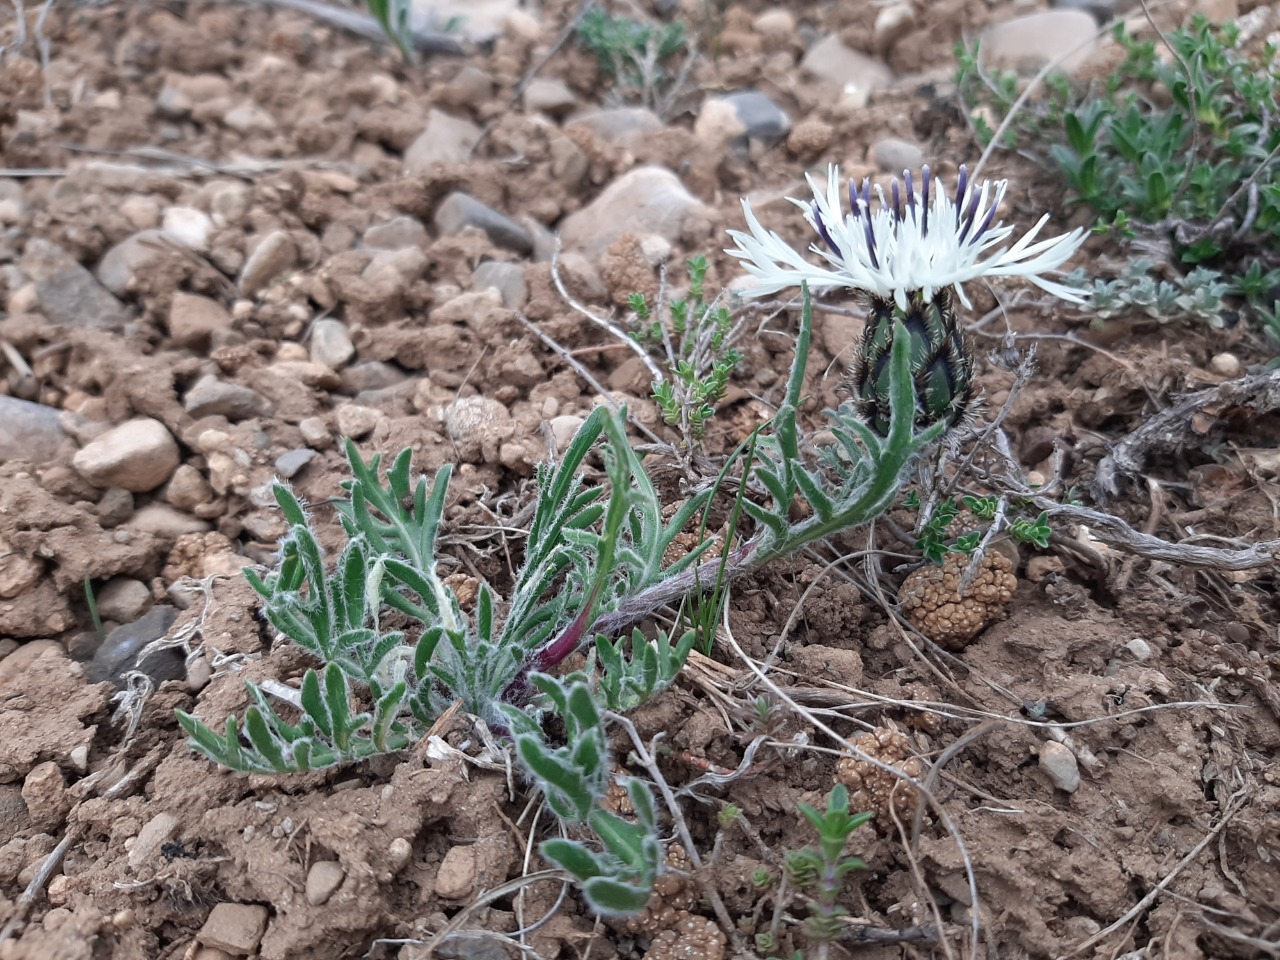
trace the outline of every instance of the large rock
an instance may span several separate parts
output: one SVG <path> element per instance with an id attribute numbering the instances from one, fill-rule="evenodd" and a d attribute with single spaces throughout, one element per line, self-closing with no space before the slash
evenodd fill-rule
<path id="1" fill-rule="evenodd" d="M 87 481 L 99 487 L 117 486 L 136 493 L 154 490 L 168 480 L 178 465 L 180 458 L 177 443 L 166 427 L 158 421 L 140 417 L 109 430 L 82 448 L 73 459 L 73 466 Z"/>
<path id="2" fill-rule="evenodd" d="M 292 270 L 297 262 L 297 248 L 286 232 L 277 230 L 265 235 L 256 245 L 243 266 L 238 284 L 240 291 L 247 297 L 256 296 L 273 281 Z"/>
<path id="3" fill-rule="evenodd" d="M 889 86 L 893 79 L 893 74 L 890 68 L 880 60 L 845 46 L 834 33 L 815 44 L 806 54 L 801 65 L 804 70 L 815 77 L 857 95 L 863 99 L 873 91 Z"/>
<path id="4" fill-rule="evenodd" d="M 1046 64 L 1065 57 L 1058 65 L 1058 69 L 1070 75 L 1088 62 L 1098 49 L 1097 22 L 1087 11 L 1075 9 L 1059 9 L 1030 14 L 995 24 L 984 31 L 981 38 L 980 55 L 985 66 L 1015 69 L 1026 74 L 1035 73 Z"/>
<path id="5" fill-rule="evenodd" d="M 565 249 L 578 250 L 592 258 L 601 256 L 613 242 L 624 233 L 655 234 L 673 242 L 679 239 L 686 223 L 692 217 L 709 217 L 712 213 L 687 190 L 675 174 L 664 168 L 650 166 L 633 169 L 614 181 L 589 205 L 566 218 L 561 229 L 561 238 Z"/>
<path id="6" fill-rule="evenodd" d="M 50 321 L 64 326 L 115 329 L 122 328 L 128 316 L 124 304 L 100 284 L 89 271 L 62 248 L 46 240 L 35 238 L 28 242 L 19 265 L 24 276 L 34 284 L 41 310 Z"/>
<path id="7" fill-rule="evenodd" d="M 104 287 L 118 298 L 130 293 L 132 279 L 165 257 L 173 239 L 161 229 L 147 229 L 132 235 L 110 248 L 100 261 L 96 271 L 98 279 Z"/>
<path id="8" fill-rule="evenodd" d="M 436 164 L 463 162 L 470 157 L 471 151 L 481 136 L 481 129 L 470 121 L 433 109 L 429 114 L 425 128 L 409 147 L 404 156 L 403 169 L 406 174 L 417 174 L 425 172 Z"/>
<path id="9" fill-rule="evenodd" d="M 0 462 L 19 459 L 37 463 L 44 463 L 57 459 L 68 437 L 60 424 L 61 412 L 55 408 L 4 395 L 0 399 Z"/>

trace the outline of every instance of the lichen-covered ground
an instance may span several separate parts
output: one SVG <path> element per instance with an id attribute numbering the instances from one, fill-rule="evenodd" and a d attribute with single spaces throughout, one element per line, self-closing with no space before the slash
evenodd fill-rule
<path id="1" fill-rule="evenodd" d="M 707 254 L 713 291 L 738 275 L 721 251 L 744 194 L 791 240 L 805 228 L 784 197 L 801 193 L 800 173 L 835 161 L 856 178 L 930 161 L 946 177 L 979 154 L 952 88 L 954 42 L 1036 12 L 1036 4 L 995 2 L 687 3 L 640 11 L 689 23 L 701 51 L 680 87 L 641 111 L 563 31 L 582 9 L 556 0 L 532 9 L 473 3 L 460 21 L 464 51 L 405 66 L 392 50 L 290 9 L 235 3 L 71 3 L 25 10 L 26 43 L 8 9 L 0 19 L 0 364 L 0 952 L 0 960 L 424 957 L 434 936 L 436 957 L 515 957 L 499 934 L 552 917 L 523 938 L 533 957 L 745 956 L 771 930 L 779 957 L 803 946 L 804 903 L 752 878 L 814 839 L 796 804 L 822 804 L 838 769 L 832 741 L 785 706 L 760 719 L 750 657 L 793 699 L 845 737 L 876 728 L 930 774 L 937 803 L 913 844 L 885 817 L 854 835 L 868 869 L 849 878 L 842 903 L 856 925 L 831 955 L 1196 958 L 1275 955 L 1280 919 L 1280 700 L 1270 675 L 1277 662 L 1276 564 L 1196 568 L 1127 553 L 1101 532 L 1062 522 L 1048 551 L 1006 548 L 1020 585 L 1004 616 L 958 652 L 940 650 L 890 615 L 915 511 L 896 509 L 885 523 L 736 585 L 718 646 L 634 718 L 642 737 L 666 732 L 663 776 L 680 786 L 713 765 L 736 770 L 757 733 L 770 734 L 745 776 L 682 807 L 703 867 L 642 924 L 601 923 L 552 882 L 482 901 L 481 894 L 543 866 L 529 849 L 550 827 L 501 774 L 421 753 L 292 779 L 232 776 L 189 752 L 173 714 L 180 707 L 216 723 L 245 706 L 244 679 L 296 679 L 309 662 L 265 627 L 239 567 L 271 560 L 283 523 L 268 493 L 273 477 L 288 476 L 332 539 L 345 435 L 367 456 L 412 446 L 417 470 L 455 463 L 447 562 L 456 573 L 508 583 L 533 468 L 608 391 L 664 437 L 642 363 L 556 291 L 549 261 L 559 232 L 566 292 L 594 313 L 623 319 L 628 293 L 657 290 L 657 264 Z M 1002 296 L 1005 314 L 974 330 L 985 414 L 1002 408 L 1015 377 L 999 359 L 1005 319 L 1039 368 L 1004 422 L 1024 469 L 1061 477 L 1085 499 L 1107 448 L 1183 395 L 1262 370 L 1275 348 L 1243 323 L 1220 330 L 1117 319 L 1095 329 L 1071 306 L 976 288 L 975 321 Z M 1161 450 L 1102 507 L 1164 541 L 1232 549 L 1277 537 L 1277 414 L 1226 402 L 1196 414 L 1186 441 Z M 752 313 L 744 363 L 705 442 L 709 457 L 724 454 L 771 412 L 790 363 L 798 312 L 792 307 Z M 862 325 L 854 302 L 832 300 L 817 312 L 806 427 L 840 399 L 840 374 Z M 1052 173 L 1008 153 L 986 171 L 1013 179 L 1003 218 L 1084 224 Z M 130 717 L 113 712 L 115 684 L 144 649 L 153 688 Z M 1100 237 L 1076 261 L 1105 268 L 1118 252 Z M 979 941 L 971 942 L 972 899 L 957 834 L 976 879 Z M 441 736 L 457 745 L 471 734 L 460 717 Z M 878 560 L 827 564 L 873 545 Z M 568 348 L 577 369 L 545 345 L 537 330 Z M 763 95 L 742 105 L 721 98 L 747 88 Z M 1189 4 L 1169 4 L 1159 15 L 1174 24 Z M 92 625 L 87 580 L 108 638 Z M 716 816 L 727 802 L 742 812 L 728 827 Z M 730 925 L 709 906 L 706 889 L 721 897 Z M 1068 42 L 1058 25 L 1032 34 Z M 1242 14 L 1277 13 L 1241 0 Z"/>

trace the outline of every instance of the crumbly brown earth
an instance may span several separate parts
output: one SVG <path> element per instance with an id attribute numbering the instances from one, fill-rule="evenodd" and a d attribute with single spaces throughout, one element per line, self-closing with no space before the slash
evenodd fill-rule
<path id="1" fill-rule="evenodd" d="M 31 3 L 22 48 L 11 16 L 0 28 L 0 324 L 5 394 L 62 412 L 60 421 L 0 439 L 0 960 L 428 957 L 426 943 L 456 921 L 435 957 L 515 957 L 495 938 L 553 915 L 524 938 L 537 957 L 788 956 L 803 946 L 801 897 L 775 911 L 784 854 L 816 841 L 796 804 L 823 806 L 836 774 L 835 750 L 868 729 L 892 729 L 913 773 L 939 765 L 914 843 L 885 815 L 849 845 L 869 866 L 846 880 L 841 903 L 856 922 L 884 932 L 940 923 L 945 944 L 836 944 L 834 956 L 1249 957 L 1276 952 L 1280 878 L 1280 773 L 1276 569 L 1192 570 L 1129 556 L 1070 526 L 1047 551 L 1016 550 L 1017 591 L 1002 617 L 954 653 L 937 648 L 888 613 L 914 512 L 896 511 L 874 532 L 884 556 L 874 591 L 860 563 L 839 575 L 814 558 L 792 560 L 734 587 L 728 622 L 737 645 L 841 737 L 835 742 L 779 704 L 762 717 L 751 672 L 727 644 L 634 717 L 643 737 L 666 733 L 662 773 L 676 787 L 713 768 L 737 769 L 758 733 L 772 736 L 740 778 L 681 807 L 701 860 L 675 904 L 634 923 L 600 922 L 554 882 L 480 903 L 481 893 L 543 866 L 527 848 L 551 830 L 501 774 L 422 752 L 295 778 L 232 775 L 191 754 L 173 716 L 180 707 L 216 723 L 245 708 L 244 680 L 295 680 L 310 661 L 272 636 L 238 567 L 271 561 L 283 525 L 268 486 L 281 473 L 314 508 L 327 546 L 338 539 L 330 499 L 344 475 L 340 436 L 352 435 L 364 456 L 412 447 L 417 470 L 456 464 L 446 562 L 459 582 L 508 584 L 534 463 L 601 398 L 581 369 L 661 434 L 644 367 L 609 334 L 570 309 L 551 281 L 551 235 L 634 167 L 674 170 L 696 206 L 666 238 L 673 278 L 686 255 L 707 254 L 711 291 L 737 276 L 721 249 L 748 193 L 787 238 L 804 235 L 791 205 L 802 170 L 838 161 L 850 176 L 879 173 L 873 143 L 914 141 L 946 176 L 979 153 L 953 95 L 951 45 L 1035 5 L 967 0 L 915 3 L 913 18 L 875 32 L 886 3 L 852 0 L 781 13 L 762 2 L 681 5 L 704 51 L 657 128 L 614 139 L 570 119 L 617 93 L 582 49 L 554 42 L 580 5 L 556 0 L 500 23 L 493 43 L 407 68 L 391 50 L 288 10 L 230 3 L 58 4 L 43 23 L 49 61 L 41 66 Z M 1028 299 L 974 333 L 986 411 L 1003 405 L 1014 376 L 991 358 L 1007 325 L 1037 350 L 1038 373 L 1014 400 L 1004 424 L 1025 469 L 1061 476 L 1084 497 L 1105 449 L 1175 398 L 1268 362 L 1275 350 L 1243 323 L 1220 331 L 1117 319 L 1096 330 L 1070 307 Z M 1211 544 L 1277 538 L 1276 412 L 1218 411 L 1192 426 L 1200 446 L 1162 452 L 1105 508 L 1158 537 Z M 732 450 L 779 398 L 798 320 L 794 309 L 752 317 L 743 366 L 705 441 L 710 457 Z M 637 290 L 655 292 L 662 244 L 627 235 L 562 255 L 567 292 L 603 316 Z M 840 400 L 840 375 L 861 327 L 856 311 L 817 312 L 806 426 Z M 804 50 L 831 36 L 889 65 L 897 80 L 865 102 L 801 69 Z M 1014 179 L 1003 217 L 1025 224 L 1047 209 L 1076 224 L 1059 179 L 1022 158 L 1004 154 L 986 172 Z M 752 86 L 790 113 L 788 137 L 743 143 L 706 98 Z M 105 624 L 139 623 L 120 657 L 162 636 L 174 643 L 143 666 L 155 684 L 113 704 L 122 667 L 92 624 L 86 580 Z M 452 193 L 463 190 L 516 224 L 449 230 Z M 475 125 L 414 146 L 435 110 Z M 514 266 L 521 285 L 494 291 L 487 262 Z M 407 158 L 444 144 L 464 153 L 406 170 Z M 1109 263 L 1118 251 L 1098 237 L 1079 262 Z M 578 371 L 542 343 L 530 323 L 572 352 Z M 460 717 L 441 736 L 464 747 L 472 732 Z M 149 445 L 142 461 L 113 460 L 126 443 Z M 841 553 L 866 549 L 865 531 L 834 545 Z M 995 302 L 977 289 L 976 318 Z"/>

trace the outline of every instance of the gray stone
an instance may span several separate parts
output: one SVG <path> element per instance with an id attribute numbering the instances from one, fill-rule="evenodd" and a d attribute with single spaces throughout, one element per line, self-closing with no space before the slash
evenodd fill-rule
<path id="1" fill-rule="evenodd" d="M 138 867 L 152 863 L 160 857 L 163 845 L 176 837 L 182 825 L 177 817 L 169 813 L 159 813 L 143 826 L 129 847 L 128 861 L 131 866 Z"/>
<path id="2" fill-rule="evenodd" d="M 562 116 L 575 106 L 577 99 L 575 95 L 563 81 L 557 78 L 543 78 L 539 77 L 532 80 L 525 89 L 523 95 L 523 104 L 526 111 L 532 113 L 543 113 L 553 116 Z"/>
<path id="3" fill-rule="evenodd" d="M 126 525 L 127 529 L 145 533 L 150 533 L 167 540 L 174 540 L 183 534 L 204 532 L 211 526 L 206 522 L 175 508 L 167 503 L 153 502 L 138 509 Z"/>
<path id="4" fill-rule="evenodd" d="M 549 426 L 558 451 L 564 451 L 585 421 L 583 417 L 576 415 L 566 415 L 555 416 L 549 422 Z"/>
<path id="5" fill-rule="evenodd" d="M 208 237 L 214 226 L 210 216 L 199 209 L 191 207 L 175 206 L 166 210 L 163 217 L 161 229 L 178 245 L 199 252 L 207 251 L 208 246 Z"/>
<path id="6" fill-rule="evenodd" d="M 299 422 L 298 426 L 305 442 L 314 449 L 326 449 L 332 445 L 333 439 L 325 420 L 320 417 L 308 417 Z"/>
<path id="7" fill-rule="evenodd" d="M 365 232 L 362 239 L 363 246 L 370 249 L 397 250 L 409 247 L 424 248 L 429 242 L 429 236 L 426 227 L 416 218 L 408 216 L 398 216 L 388 221 L 370 226 Z"/>
<path id="8" fill-rule="evenodd" d="M 130 292 L 134 277 L 146 271 L 167 254 L 173 241 L 162 229 L 147 229 L 131 235 L 108 250 L 99 263 L 96 272 L 97 278 L 105 288 L 117 297 L 122 297 Z"/>
<path id="9" fill-rule="evenodd" d="M 284 453 L 275 460 L 275 467 L 278 474 L 285 479 L 291 479 L 307 465 L 316 456 L 316 451 L 308 448 L 297 448 Z"/>
<path id="10" fill-rule="evenodd" d="M 914 9 L 910 3 L 895 3 L 878 10 L 873 28 L 873 47 L 880 54 L 887 52 L 914 28 L 916 20 Z"/>
<path id="11" fill-rule="evenodd" d="M 494 244 L 526 255 L 533 250 L 533 239 L 525 228 L 507 216 L 493 209 L 466 193 L 454 191 L 437 208 L 434 219 L 436 227 L 441 233 L 449 235 L 458 233 L 467 227 L 476 227 L 484 231 Z"/>
<path id="12" fill-rule="evenodd" d="M 141 618 L 152 605 L 152 598 L 150 590 L 142 581 L 129 577 L 120 576 L 113 578 L 96 591 L 95 597 L 99 614 L 105 620 L 110 620 L 122 623 L 131 623 Z"/>
<path id="13" fill-rule="evenodd" d="M 880 170 L 900 177 L 906 169 L 912 171 L 914 175 L 919 172 L 925 160 L 923 149 L 917 143 L 894 137 L 885 137 L 876 141 L 871 148 L 872 159 Z"/>
<path id="14" fill-rule="evenodd" d="M 482 132 L 479 127 L 467 120 L 433 109 L 429 114 L 425 128 L 404 154 L 403 171 L 411 175 L 425 172 L 435 165 L 439 164 L 464 162 L 468 159 Z"/>
<path id="15" fill-rule="evenodd" d="M 337 407 L 335 412 L 339 431 L 341 435 L 356 440 L 368 436 L 383 418 L 382 412 L 378 409 L 353 403 L 348 403 Z"/>
<path id="16" fill-rule="evenodd" d="M 280 276 L 293 270 L 297 262 L 297 248 L 285 231 L 273 231 L 262 238 L 256 245 L 243 266 L 238 283 L 239 290 L 245 297 L 254 297 Z"/>
<path id="17" fill-rule="evenodd" d="M 474 290 L 494 289 L 499 292 L 504 307 L 511 309 L 518 309 L 524 305 L 528 295 L 528 288 L 524 276 L 524 269 L 520 264 L 498 261 L 485 261 L 476 268 L 472 277 L 472 285 Z"/>
<path id="18" fill-rule="evenodd" d="M 192 511 L 213 501 L 216 497 L 213 489 L 199 469 L 192 465 L 184 463 L 179 466 L 163 490 L 162 496 L 165 501 L 179 510 Z"/>
<path id="19" fill-rule="evenodd" d="M 1079 788 L 1081 780 L 1076 757 L 1068 747 L 1056 741 L 1048 741 L 1041 745 L 1039 764 L 1055 787 L 1069 793 L 1073 793 Z"/>
<path id="20" fill-rule="evenodd" d="M 60 424 L 61 411 L 52 407 L 0 394 L 0 461 L 25 460 L 34 464 L 46 463 L 57 460 L 68 444 L 67 435 Z"/>
<path id="21" fill-rule="evenodd" d="M 126 522 L 133 516 L 135 507 L 133 493 L 121 487 L 110 487 L 102 495 L 95 507 L 95 513 L 101 525 L 105 528 L 112 528 Z"/>
<path id="22" fill-rule="evenodd" d="M 1090 14 L 1101 24 L 1108 22 L 1116 15 L 1116 5 L 1115 0 L 1051 0 L 1050 6 L 1057 9 L 1070 10 L 1081 10 Z"/>
<path id="23" fill-rule="evenodd" d="M 804 70 L 819 79 L 856 94 L 863 99 L 873 91 L 887 87 L 893 81 L 893 73 L 887 65 L 875 58 L 845 46 L 836 35 L 832 34 L 815 44 L 806 54 L 801 65 Z"/>
<path id="24" fill-rule="evenodd" d="M 381 361 L 366 361 L 344 368 L 341 373 L 341 393 L 352 395 L 367 391 L 383 390 L 403 383 L 406 379 L 406 374 L 395 365 Z"/>
<path id="25" fill-rule="evenodd" d="M 345 325 L 340 321 L 328 318 L 316 321 L 312 328 L 310 344 L 310 358 L 312 362 L 322 364 L 334 370 L 340 369 L 354 356 L 355 350 Z"/>
<path id="26" fill-rule="evenodd" d="M 721 99 L 732 107 L 745 128 L 745 134 L 748 138 L 770 143 L 785 137 L 792 127 L 789 115 L 779 107 L 766 95 L 756 91 L 746 90 L 728 94 Z"/>
<path id="27" fill-rule="evenodd" d="M 98 281 L 90 272 L 62 248 L 46 240 L 35 238 L 28 242 L 19 264 L 24 276 L 34 284 L 41 310 L 51 322 L 65 326 L 110 329 L 118 329 L 124 326 L 128 316 L 124 304 Z"/>
<path id="28" fill-rule="evenodd" d="M 91 682 L 111 682 L 121 689 L 124 685 L 123 675 L 135 669 L 143 671 L 158 682 L 169 679 L 180 679 L 185 675 L 184 656 L 178 648 L 150 653 L 140 660 L 143 650 L 150 644 L 164 637 L 177 618 L 179 612 L 169 605 L 157 605 L 136 621 L 117 627 L 110 632 L 86 668 L 86 675 Z"/>
<path id="29" fill-rule="evenodd" d="M 268 919 L 268 909 L 262 905 L 222 902 L 215 905 L 198 934 L 197 938 L 202 945 L 237 957 L 255 955 L 266 930 Z"/>
<path id="30" fill-rule="evenodd" d="M 624 233 L 652 233 L 674 242 L 679 239 L 687 220 L 694 216 L 711 216 L 710 212 L 687 190 L 674 173 L 661 167 L 640 167 L 630 171 L 615 180 L 589 205 L 565 218 L 560 235 L 565 248 L 579 251 L 592 258 L 602 255 L 613 242 Z"/>
<path id="31" fill-rule="evenodd" d="M 1098 48 L 1097 23 L 1092 15 L 1082 10 L 1057 9 L 1029 14 L 992 25 L 981 35 L 980 56 L 984 66 L 1010 68 L 1026 74 L 1035 73 L 1047 64 L 1065 57 L 1056 67 L 1066 74 L 1072 74 L 1088 62 Z"/>
<path id="32" fill-rule="evenodd" d="M 270 414 L 271 406 L 261 395 L 248 387 L 223 381 L 212 375 L 206 375 L 190 388 L 184 398 L 184 409 L 195 419 L 207 416 L 222 415 L 232 422 Z"/>
<path id="33" fill-rule="evenodd" d="M 242 134 L 257 133 L 268 133 L 277 129 L 279 125 L 275 118 L 269 113 L 256 105 L 251 103 L 241 103 L 226 111 L 222 118 L 224 125 Z"/>
<path id="34" fill-rule="evenodd" d="M 623 107 L 590 111 L 576 116 L 565 124 L 566 128 L 575 127 L 586 129 L 605 142 L 615 142 L 632 135 L 653 133 L 664 129 L 664 124 L 658 116 L 648 109 L 635 107 Z"/>
<path id="35" fill-rule="evenodd" d="M 519 0 L 409 0 L 409 25 L 414 31 L 442 32 L 448 29 L 477 44 L 491 44 L 504 32 L 511 17 L 519 11 Z"/>
<path id="36" fill-rule="evenodd" d="M 118 486 L 135 493 L 151 491 L 167 481 L 178 465 L 180 458 L 177 443 L 164 424 L 150 418 L 139 418 L 122 424 L 108 431 L 78 451 L 73 459 L 73 467 L 89 482 L 100 487 Z"/>
<path id="37" fill-rule="evenodd" d="M 208 346 L 210 338 L 214 333 L 231 329 L 233 318 L 223 306 L 211 298 L 175 291 L 168 314 L 167 324 L 170 337 L 176 346 L 194 349 L 202 349 Z"/>
<path id="38" fill-rule="evenodd" d="M 329 860 L 321 860 L 314 862 L 308 872 L 305 884 L 305 895 L 309 905 L 320 906 L 327 902 L 346 877 L 340 862 Z"/>

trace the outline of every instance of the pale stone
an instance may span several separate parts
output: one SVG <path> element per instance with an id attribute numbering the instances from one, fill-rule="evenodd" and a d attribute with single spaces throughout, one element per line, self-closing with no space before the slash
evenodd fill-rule
<path id="1" fill-rule="evenodd" d="M 1068 747 L 1056 741 L 1046 741 L 1040 748 L 1039 764 L 1055 787 L 1069 793 L 1073 793 L 1079 788 L 1081 780 L 1076 757 Z"/>
<path id="2" fill-rule="evenodd" d="M 118 486 L 135 493 L 153 490 L 169 479 L 180 462 L 180 453 L 176 442 L 166 427 L 159 421 L 147 418 L 139 418 L 125 423 L 107 432 L 81 449 L 73 459 L 74 468 L 89 482 L 100 487 Z"/>

